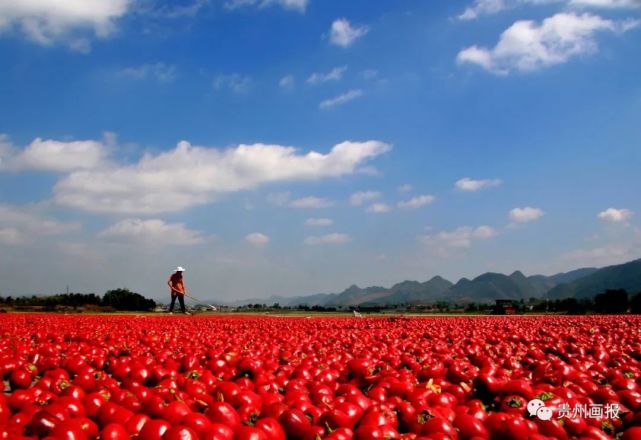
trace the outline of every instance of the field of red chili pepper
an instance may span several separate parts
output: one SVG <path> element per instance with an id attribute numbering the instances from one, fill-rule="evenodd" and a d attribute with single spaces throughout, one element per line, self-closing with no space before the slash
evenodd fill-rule
<path id="1" fill-rule="evenodd" d="M 338 318 L 95 316 L 0 314 L 0 371 L 5 381 L 5 392 L 0 398 L 0 438 L 103 439 L 235 439 L 239 440 L 318 439 L 525 439 L 565 438 L 594 439 L 641 439 L 641 316 L 562 317 Z"/>

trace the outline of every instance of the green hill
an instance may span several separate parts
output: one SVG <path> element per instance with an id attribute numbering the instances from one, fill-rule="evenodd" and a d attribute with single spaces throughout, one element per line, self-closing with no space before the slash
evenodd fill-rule
<path id="1" fill-rule="evenodd" d="M 548 293 L 548 297 L 552 299 L 561 298 L 590 298 L 609 289 L 624 289 L 631 293 L 636 293 L 641 291 L 641 258 L 624 264 L 609 266 L 598 270 L 584 277 L 580 278 L 568 283 L 561 284 L 551 289 Z"/>

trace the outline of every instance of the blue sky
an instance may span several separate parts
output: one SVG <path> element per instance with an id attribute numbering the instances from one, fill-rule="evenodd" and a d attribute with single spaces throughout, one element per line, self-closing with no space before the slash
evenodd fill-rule
<path id="1" fill-rule="evenodd" d="M 165 281 L 174 266 L 185 265 L 188 287 L 196 295 L 220 300 L 339 291 L 351 284 L 387 286 L 405 279 L 425 280 L 438 273 L 454 281 L 489 271 L 549 274 L 582 266 L 603 266 L 641 257 L 639 178 L 641 127 L 641 4 L 636 0 L 472 0 L 447 2 L 355 0 L 191 0 L 177 3 L 152 0 L 29 0 L 20 3 L 0 0 L 0 273 L 3 295 L 80 291 L 102 293 L 110 288 L 127 287 L 160 300 L 167 296 Z"/>

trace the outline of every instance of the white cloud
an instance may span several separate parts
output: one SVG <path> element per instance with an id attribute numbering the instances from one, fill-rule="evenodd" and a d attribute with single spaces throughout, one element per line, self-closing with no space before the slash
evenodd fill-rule
<path id="1" fill-rule="evenodd" d="M 107 155 L 107 146 L 102 142 L 93 140 L 71 141 L 44 140 L 37 137 L 34 141 L 17 154 L 6 161 L 6 167 L 13 169 L 29 169 L 49 171 L 66 172 L 81 169 L 90 169 L 95 168 L 103 164 Z"/>
<path id="2" fill-rule="evenodd" d="M 376 203 L 371 205 L 367 208 L 367 212 L 380 214 L 381 213 L 385 213 L 390 212 L 392 208 L 388 205 L 384 203 Z"/>
<path id="3" fill-rule="evenodd" d="M 252 86 L 253 82 L 250 76 L 237 74 L 222 74 L 215 77 L 212 83 L 215 90 L 219 91 L 224 89 L 228 89 L 237 94 L 243 94 L 249 92 Z"/>
<path id="4" fill-rule="evenodd" d="M 475 0 L 472 4 L 464 10 L 464 12 L 458 16 L 459 19 L 464 20 L 472 20 L 484 15 L 489 15 L 498 13 L 502 11 L 524 5 L 542 5 L 566 2 L 568 0 Z"/>
<path id="5" fill-rule="evenodd" d="M 289 206 L 295 208 L 305 208 L 318 209 L 331 207 L 334 203 L 329 199 L 311 196 L 297 199 L 289 201 Z"/>
<path id="6" fill-rule="evenodd" d="M 267 195 L 267 202 L 275 206 L 298 208 L 307 208 L 316 209 L 327 208 L 333 206 L 334 202 L 326 198 L 324 198 L 313 196 L 302 197 L 297 199 L 291 199 L 291 192 L 283 192 L 279 193 L 271 193 Z"/>
<path id="7" fill-rule="evenodd" d="M 487 240 L 497 235 L 495 230 L 491 227 L 486 225 L 482 225 L 477 227 L 463 226 L 451 231 L 442 231 L 435 234 L 431 234 L 419 236 L 418 240 L 423 243 L 438 250 L 444 251 L 453 248 L 463 249 L 471 247 L 473 242 L 479 240 Z"/>
<path id="8" fill-rule="evenodd" d="M 466 10 L 457 17 L 462 20 L 472 20 L 484 15 L 496 14 L 505 10 L 514 8 L 525 5 L 541 5 L 559 3 L 566 3 L 569 7 L 586 8 L 620 9 L 641 7 L 641 3 L 637 0 L 474 0 L 472 4 L 465 9 Z"/>
<path id="9" fill-rule="evenodd" d="M 137 80 L 143 80 L 152 79 L 162 83 L 172 82 L 175 78 L 176 74 L 176 67 L 173 65 L 169 65 L 159 62 L 160 63 L 149 64 L 145 64 L 138 66 L 125 68 L 117 72 L 117 76 Z"/>
<path id="10" fill-rule="evenodd" d="M 459 19 L 464 20 L 470 20 L 478 18 L 481 15 L 490 14 L 494 14 L 499 12 L 503 10 L 507 7 L 505 0 L 475 0 L 472 5 L 466 8 L 463 13 L 458 16 Z"/>
<path id="11" fill-rule="evenodd" d="M 40 236 L 49 236 L 60 235 L 79 230 L 81 226 L 79 222 L 62 222 L 42 214 L 43 207 L 38 205 L 19 206 L 6 204 L 0 204 L 0 230 L 4 231 L 4 238 L 0 240 L 6 243 L 15 244 L 30 241 L 33 237 Z"/>
<path id="12" fill-rule="evenodd" d="M 469 63 L 476 64 L 489 71 L 498 74 L 507 74 L 513 71 L 528 72 L 563 63 L 574 57 L 595 52 L 598 48 L 595 36 L 598 31 L 607 31 L 621 33 L 636 27 L 640 21 L 612 21 L 589 13 L 577 14 L 564 12 L 545 19 L 541 24 L 529 20 L 517 21 L 504 31 L 495 47 L 491 49 L 475 46 L 469 47 L 459 52 L 457 58 L 458 64 Z"/>
<path id="13" fill-rule="evenodd" d="M 4 244 L 5 245 L 17 245 L 22 244 L 25 240 L 25 238 L 21 232 L 14 228 L 0 228 L 0 245 Z"/>
<path id="14" fill-rule="evenodd" d="M 431 195 L 421 195 L 411 198 L 410 200 L 399 202 L 398 205 L 399 208 L 408 209 L 415 209 L 432 203 L 435 201 L 435 197 Z"/>
<path id="15" fill-rule="evenodd" d="M 32 41 L 43 46 L 48 46 L 61 42 L 67 44 L 73 49 L 88 50 L 89 41 L 79 35 L 85 35 L 89 31 L 99 38 L 108 37 L 115 29 L 115 21 L 126 14 L 133 2 L 128 0 L 0 0 L 0 36 L 3 31 L 16 29 Z"/>
<path id="16" fill-rule="evenodd" d="M 638 249 L 633 249 L 627 246 L 615 244 L 605 246 L 587 249 L 576 249 L 568 252 L 561 255 L 561 260 L 571 261 L 573 267 L 582 266 L 602 266 L 614 264 L 619 264 L 639 257 Z"/>
<path id="17" fill-rule="evenodd" d="M 343 94 L 333 98 L 327 99 L 321 102 L 319 106 L 322 109 L 329 109 L 339 105 L 341 105 L 357 98 L 363 96 L 363 91 L 359 89 L 353 89 Z"/>
<path id="18" fill-rule="evenodd" d="M 270 240 L 270 237 L 264 234 L 258 232 L 254 232 L 249 234 L 245 236 L 245 240 L 250 244 L 257 247 L 262 247 L 268 244 Z"/>
<path id="19" fill-rule="evenodd" d="M 405 193 L 410 192 L 413 190 L 413 186 L 409 184 L 404 184 L 398 187 L 398 191 L 401 193 Z"/>
<path id="20" fill-rule="evenodd" d="M 180 246 L 201 244 L 207 240 L 200 232 L 188 229 L 183 223 L 168 223 L 159 219 L 150 219 L 146 220 L 133 218 L 123 220 L 109 227 L 98 234 L 100 238 L 131 243 L 131 242 L 154 246 L 160 246 L 173 245 Z"/>
<path id="21" fill-rule="evenodd" d="M 313 245 L 336 244 L 340 244 L 345 243 L 351 241 L 351 237 L 349 235 L 342 233 L 333 233 L 319 236 L 310 236 L 305 239 L 304 243 L 307 245 Z"/>
<path id="22" fill-rule="evenodd" d="M 279 82 L 279 87 L 283 89 L 291 89 L 294 87 L 295 83 L 295 79 L 293 75 L 289 74 L 281 78 Z"/>
<path id="23" fill-rule="evenodd" d="M 96 170 L 76 171 L 63 178 L 54 187 L 55 200 L 59 204 L 94 212 L 151 213 L 178 211 L 191 207 L 212 202 L 222 194 L 251 189 L 270 182 L 307 181 L 342 176 L 355 173 L 363 163 L 389 151 L 392 146 L 378 141 L 356 142 L 344 142 L 336 145 L 326 154 L 311 151 L 302 155 L 293 147 L 263 144 L 243 145 L 222 150 L 208 147 L 194 146 L 182 140 L 174 149 L 155 155 L 147 154 L 135 165 L 109 166 Z"/>
<path id="24" fill-rule="evenodd" d="M 366 26 L 352 26 L 348 20 L 344 18 L 337 19 L 332 23 L 330 31 L 330 42 L 335 45 L 340 46 L 345 48 L 351 46 L 357 39 L 362 37 L 369 32 L 369 28 Z"/>
<path id="25" fill-rule="evenodd" d="M 502 179 L 482 179 L 478 180 L 472 179 L 468 177 L 464 177 L 456 182 L 455 185 L 456 189 L 463 191 L 468 191 L 472 192 L 487 188 L 494 187 L 498 186 L 502 184 Z"/>
<path id="26" fill-rule="evenodd" d="M 544 215 L 544 211 L 539 208 L 527 207 L 517 208 L 512 209 L 509 213 L 509 218 L 513 221 L 519 223 L 525 223 L 537 220 Z"/>
<path id="27" fill-rule="evenodd" d="M 361 72 L 361 76 L 366 80 L 372 80 L 377 78 L 379 74 L 378 70 L 372 69 L 366 69 Z"/>
<path id="28" fill-rule="evenodd" d="M 195 0 L 187 4 L 170 4 L 161 5 L 155 9 L 151 8 L 145 9 L 143 7 L 141 12 L 146 15 L 156 18 L 176 19 L 186 17 L 191 18 L 195 17 L 198 13 L 210 3 L 210 0 Z"/>
<path id="29" fill-rule="evenodd" d="M 228 0 L 224 5 L 226 9 L 232 10 L 243 7 L 256 6 L 259 8 L 264 8 L 275 5 L 287 10 L 292 10 L 304 13 L 309 3 L 309 0 Z"/>
<path id="30" fill-rule="evenodd" d="M 344 74 L 348 68 L 347 66 L 343 66 L 339 67 L 335 67 L 330 71 L 326 73 L 321 73 L 315 72 L 307 79 L 307 83 L 315 85 L 330 81 L 337 81 L 341 80 Z"/>
<path id="31" fill-rule="evenodd" d="M 633 211 L 624 208 L 622 209 L 612 208 L 612 207 L 603 211 L 598 214 L 598 218 L 604 221 L 612 223 L 626 223 L 633 215 Z"/>
<path id="32" fill-rule="evenodd" d="M 602 238 L 602 243 L 591 247 L 575 249 L 561 255 L 559 259 L 565 263 L 563 266 L 577 267 L 596 266 L 603 266 L 615 264 L 620 264 L 641 257 L 641 228 L 635 227 L 630 227 L 626 228 L 614 229 L 608 231 L 607 236 Z M 599 236 L 590 240 L 599 240 Z"/>
<path id="33" fill-rule="evenodd" d="M 0 133 L 0 170 L 4 165 L 4 161 L 12 154 L 13 150 L 13 146 L 10 139 L 8 135 Z"/>
<path id="34" fill-rule="evenodd" d="M 614 9 L 637 8 L 641 7 L 641 2 L 638 0 L 570 0 L 569 5 L 579 7 L 589 7 L 609 9 Z"/>
<path id="35" fill-rule="evenodd" d="M 309 218 L 305 221 L 305 225 L 307 226 L 322 227 L 329 226 L 333 225 L 334 221 L 332 219 L 328 218 Z"/>
<path id="36" fill-rule="evenodd" d="M 267 202 L 272 205 L 277 206 L 284 206 L 288 204 L 291 199 L 291 192 L 280 192 L 278 193 L 269 193 L 266 198 Z"/>
<path id="37" fill-rule="evenodd" d="M 381 193 L 377 191 L 361 191 L 354 193 L 350 196 L 349 203 L 353 206 L 360 206 L 366 202 L 371 201 L 377 199 L 381 196 Z"/>

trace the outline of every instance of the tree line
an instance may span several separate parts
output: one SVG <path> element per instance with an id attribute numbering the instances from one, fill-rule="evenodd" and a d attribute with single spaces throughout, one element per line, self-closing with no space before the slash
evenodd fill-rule
<path id="1" fill-rule="evenodd" d="M 118 311 L 152 311 L 156 306 L 155 301 L 147 298 L 140 294 L 131 291 L 125 288 L 120 288 L 107 291 L 102 297 L 93 293 L 66 293 L 43 296 L 22 296 L 14 297 L 10 296 L 6 297 L 0 296 L 0 307 L 22 308 L 25 307 L 41 307 L 47 309 L 54 309 L 58 307 L 71 307 L 75 309 L 88 306 L 101 307 Z"/>
<path id="2" fill-rule="evenodd" d="M 102 297 L 93 293 L 66 293 L 44 296 L 0 297 L 0 308 L 41 307 L 48 310 L 54 310 L 61 307 L 70 307 L 74 308 L 91 306 L 108 310 L 125 311 L 150 311 L 156 308 L 156 302 L 126 288 L 108 290 Z M 641 314 L 641 292 L 632 295 L 623 289 L 610 289 L 592 298 L 570 298 L 550 300 L 539 298 L 514 301 L 513 306 L 517 312 L 584 314 L 589 313 L 618 314 L 628 313 Z M 473 313 L 488 313 L 493 309 L 489 304 L 471 303 L 460 305 L 444 302 L 439 302 L 432 304 L 417 304 L 374 305 L 354 307 L 313 306 L 303 305 L 288 307 L 276 303 L 270 306 L 265 304 L 250 304 L 237 308 L 238 311 L 249 310 L 258 311 L 281 310 L 290 310 L 320 312 L 333 312 L 349 310 L 355 308 L 362 312 L 370 313 L 386 311 L 396 311 L 411 310 L 417 312 L 458 313 L 462 312 Z"/>
<path id="3" fill-rule="evenodd" d="M 544 311 L 547 307 L 548 311 L 563 312 L 571 314 L 597 313 L 602 314 L 623 314 L 629 312 L 633 314 L 641 314 L 641 292 L 634 294 L 629 294 L 625 289 L 610 289 L 597 295 L 593 298 L 585 298 L 579 299 L 573 298 L 559 299 L 535 306 L 535 311 Z"/>
<path id="4" fill-rule="evenodd" d="M 570 298 L 550 300 L 543 298 L 535 298 L 515 300 L 511 304 L 517 313 L 538 313 L 595 314 L 623 314 L 629 312 L 635 314 L 641 314 L 641 292 L 637 294 L 629 294 L 625 289 L 610 289 L 592 298 Z M 424 304 L 400 304 L 378 305 L 342 306 L 301 305 L 285 306 L 275 303 L 271 305 L 263 304 L 249 304 L 235 308 L 239 311 L 276 311 L 280 310 L 322 312 L 348 311 L 354 309 L 366 313 L 393 311 L 399 312 L 408 311 L 420 313 L 492 313 L 495 306 L 487 303 L 475 303 L 457 304 L 444 301 L 439 301 L 434 303 Z"/>

